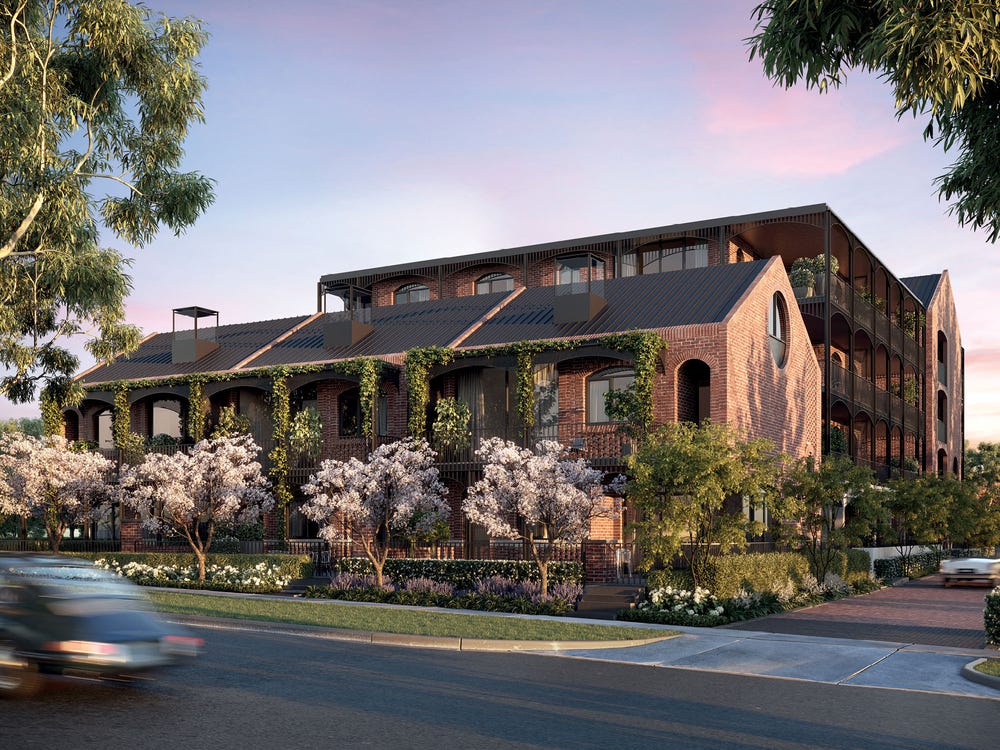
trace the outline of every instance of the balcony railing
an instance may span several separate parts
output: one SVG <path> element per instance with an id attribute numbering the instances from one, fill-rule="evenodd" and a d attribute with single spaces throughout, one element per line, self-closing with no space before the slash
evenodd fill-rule
<path id="1" fill-rule="evenodd" d="M 438 461 L 443 464 L 472 463 L 479 462 L 475 452 L 487 438 L 498 437 L 532 448 L 539 442 L 545 440 L 556 441 L 570 449 L 572 456 L 588 460 L 595 465 L 621 465 L 623 457 L 632 451 L 632 440 L 623 430 L 623 425 L 614 423 L 592 424 L 577 422 L 561 422 L 556 425 L 536 426 L 527 433 L 519 429 L 494 430 L 486 429 L 472 431 L 469 446 L 461 449 L 443 449 L 439 451 Z"/>

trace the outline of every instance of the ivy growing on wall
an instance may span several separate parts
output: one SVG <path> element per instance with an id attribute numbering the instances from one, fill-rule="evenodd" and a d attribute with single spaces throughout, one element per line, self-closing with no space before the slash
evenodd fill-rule
<path id="1" fill-rule="evenodd" d="M 42 427 L 44 435 L 61 435 L 64 422 L 63 418 L 62 407 L 56 399 L 43 391 L 40 400 L 40 406 L 42 422 Z"/>
<path id="2" fill-rule="evenodd" d="M 121 451 L 126 462 L 131 463 L 140 460 L 143 444 L 143 438 L 131 431 L 131 419 L 128 387 L 119 387 L 114 391 L 112 429 L 112 435 L 115 447 Z"/>
<path id="3" fill-rule="evenodd" d="M 406 353 L 404 365 L 410 406 L 409 431 L 411 435 L 422 436 L 426 431 L 426 412 L 430 397 L 429 372 L 434 367 L 452 362 L 455 358 L 490 357 L 514 357 L 516 362 L 515 376 L 516 406 L 523 424 L 530 429 L 535 423 L 534 362 L 536 355 L 543 352 L 575 350 L 587 346 L 596 346 L 630 353 L 634 359 L 635 381 L 633 388 L 637 405 L 631 418 L 637 423 L 647 425 L 653 421 L 653 390 L 658 356 L 667 346 L 660 336 L 652 331 L 636 331 L 586 339 L 574 339 L 547 341 L 522 341 L 505 345 L 457 351 L 442 347 L 413 348 Z"/>
<path id="4" fill-rule="evenodd" d="M 423 347 L 411 349 L 406 353 L 404 361 L 404 373 L 407 385 L 409 410 L 408 430 L 411 435 L 422 437 L 426 431 L 427 408 L 430 398 L 429 382 L 428 378 L 430 370 L 434 367 L 447 364 L 453 361 L 455 356 L 454 350 L 444 347 Z"/>
<path id="5" fill-rule="evenodd" d="M 187 417 L 188 421 L 187 428 L 188 435 L 197 443 L 204 439 L 206 416 L 208 409 L 208 404 L 203 392 L 203 381 L 199 379 L 190 379 L 189 384 L 188 413 Z"/>
<path id="6" fill-rule="evenodd" d="M 288 445 L 291 421 L 290 414 L 291 408 L 289 378 L 287 370 L 282 369 L 275 372 L 273 376 L 272 415 L 274 446 L 268 455 L 271 461 L 270 475 L 273 486 L 278 521 L 277 534 L 279 540 L 287 539 L 288 521 L 288 508 L 292 498 L 292 493 L 288 482 L 289 468 L 289 456 Z"/>

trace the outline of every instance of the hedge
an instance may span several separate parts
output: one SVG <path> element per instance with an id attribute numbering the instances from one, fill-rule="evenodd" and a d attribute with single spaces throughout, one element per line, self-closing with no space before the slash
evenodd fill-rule
<path id="1" fill-rule="evenodd" d="M 328 587 L 308 587 L 304 595 L 308 598 L 326 598 L 353 601 L 386 603 L 402 605 L 523 614 L 558 616 L 566 615 L 574 611 L 574 603 L 561 599 L 553 599 L 545 601 L 534 601 L 528 597 L 506 597 L 494 594 L 467 592 L 456 595 L 449 595 L 427 592 L 400 590 L 392 591 L 371 587 L 360 589 L 332 589 Z"/>
<path id="2" fill-rule="evenodd" d="M 538 566 L 532 561 L 498 560 L 450 560 L 391 558 L 386 561 L 383 573 L 389 579 L 397 583 L 416 578 L 427 578 L 440 583 L 448 583 L 459 589 L 471 589 L 476 580 L 496 576 L 518 581 L 540 581 Z M 584 584 L 584 566 L 578 562 L 550 562 L 548 568 L 549 586 L 563 583 Z M 361 575 L 374 575 L 374 568 L 367 558 L 350 557 L 334 562 L 334 572 Z"/>
<path id="3" fill-rule="evenodd" d="M 223 554 L 209 553 L 206 557 L 206 566 L 214 564 L 221 565 L 230 565 L 237 568 L 247 568 L 262 562 L 266 562 L 278 568 L 280 576 L 294 579 L 311 577 L 313 570 L 312 560 L 309 555 L 271 554 Z M 113 552 L 103 553 L 96 552 L 82 553 L 68 553 L 72 556 L 95 561 L 102 558 L 117 561 L 121 566 L 132 561 L 152 566 L 169 565 L 185 566 L 196 565 L 197 561 L 193 553 L 172 552 L 122 553 Z"/>
<path id="4" fill-rule="evenodd" d="M 718 597 L 724 599 L 734 597 L 743 589 L 750 591 L 765 592 L 779 591 L 787 587 L 789 582 L 798 585 L 809 573 L 809 566 L 805 557 L 797 552 L 771 552 L 767 553 L 735 554 L 719 556 L 711 559 L 706 567 L 705 581 L 702 585 Z"/>
<path id="5" fill-rule="evenodd" d="M 874 561 L 874 572 L 877 577 L 888 580 L 905 577 L 912 578 L 917 578 L 937 572 L 940 565 L 940 555 L 937 551 L 912 555 L 908 558 L 896 557 L 878 560 Z"/>
<path id="6" fill-rule="evenodd" d="M 991 593 L 986 595 L 985 599 L 984 622 L 985 637 L 988 644 L 996 646 L 1000 646 L 1000 588 L 996 588 Z"/>

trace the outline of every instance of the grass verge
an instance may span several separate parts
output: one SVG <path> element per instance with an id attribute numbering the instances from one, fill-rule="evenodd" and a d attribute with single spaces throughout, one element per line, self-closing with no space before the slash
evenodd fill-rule
<path id="1" fill-rule="evenodd" d="M 574 641 L 582 640 L 601 641 L 627 640 L 666 637 L 677 633 L 668 630 L 596 625 L 573 622 L 435 612 L 385 607 L 358 606 L 313 601 L 264 599 L 251 597 L 218 597 L 176 592 L 148 591 L 149 597 L 160 611 L 178 614 L 265 621 L 343 629 L 401 634 L 505 640 Z"/>
<path id="2" fill-rule="evenodd" d="M 989 659 L 978 664 L 974 667 L 976 671 L 992 676 L 1000 677 L 1000 659 Z"/>

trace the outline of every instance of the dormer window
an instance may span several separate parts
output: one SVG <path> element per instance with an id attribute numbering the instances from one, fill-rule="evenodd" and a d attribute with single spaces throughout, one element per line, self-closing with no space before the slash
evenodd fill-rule
<path id="1" fill-rule="evenodd" d="M 482 276 L 476 283 L 475 291 L 476 295 L 481 295 L 502 292 L 509 292 L 514 290 L 514 278 L 508 274 L 500 272 L 494 272 Z"/>
<path id="2" fill-rule="evenodd" d="M 428 301 L 430 298 L 430 290 L 426 285 L 419 283 L 411 283 L 402 286 L 395 291 L 393 303 L 397 305 Z"/>
<path id="3" fill-rule="evenodd" d="M 624 253 L 621 262 L 621 273 L 623 277 L 643 275 L 705 267 L 708 265 L 708 243 L 702 240 L 691 239 L 685 240 L 676 240 L 664 241 L 644 246 L 638 250 Z"/>
<path id="4" fill-rule="evenodd" d="M 584 254 L 585 255 L 571 256 L 557 259 L 555 281 L 558 286 L 585 284 L 591 282 L 605 279 L 605 264 L 603 260 L 595 256 Z"/>

